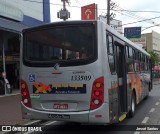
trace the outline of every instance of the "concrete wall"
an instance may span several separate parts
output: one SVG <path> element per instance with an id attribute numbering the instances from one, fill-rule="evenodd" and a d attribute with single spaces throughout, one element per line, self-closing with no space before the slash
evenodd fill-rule
<path id="1" fill-rule="evenodd" d="M 158 53 L 160 56 L 160 34 L 153 31 L 152 32 L 152 40 L 153 46 L 153 50 L 157 52 L 155 53 Z"/>
<path id="2" fill-rule="evenodd" d="M 147 33 L 149 34 L 145 34 L 146 38 L 147 48 L 147 52 L 153 51 L 152 37 L 152 33 Z"/>

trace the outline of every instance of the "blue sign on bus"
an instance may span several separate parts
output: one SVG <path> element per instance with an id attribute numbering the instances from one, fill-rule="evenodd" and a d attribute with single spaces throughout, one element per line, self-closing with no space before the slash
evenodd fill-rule
<path id="1" fill-rule="evenodd" d="M 129 28 L 124 28 L 124 36 L 127 38 L 141 38 L 141 27 L 127 27 Z"/>

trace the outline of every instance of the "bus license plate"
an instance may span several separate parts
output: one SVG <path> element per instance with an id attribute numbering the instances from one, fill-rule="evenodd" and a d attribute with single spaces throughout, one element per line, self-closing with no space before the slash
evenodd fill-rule
<path id="1" fill-rule="evenodd" d="M 57 119 L 70 119 L 70 115 L 64 115 L 54 114 L 50 114 L 49 113 L 48 118 Z"/>
<path id="2" fill-rule="evenodd" d="M 53 108 L 56 109 L 68 109 L 68 104 L 54 104 Z"/>

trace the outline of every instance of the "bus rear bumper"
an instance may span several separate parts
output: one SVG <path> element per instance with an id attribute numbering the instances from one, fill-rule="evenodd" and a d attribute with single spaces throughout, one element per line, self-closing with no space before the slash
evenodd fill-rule
<path id="1" fill-rule="evenodd" d="M 45 120 L 60 121 L 72 122 L 87 123 L 96 123 L 101 124 L 110 123 L 107 121 L 108 119 L 106 112 L 103 111 L 106 106 L 105 107 L 105 102 L 103 105 L 100 109 L 98 109 L 90 111 L 71 112 L 60 112 L 44 111 L 37 110 L 30 108 L 26 107 L 23 103 L 21 103 L 22 113 L 22 118 L 25 119 L 41 120 Z"/>
<path id="2" fill-rule="evenodd" d="M 60 112 L 44 111 L 37 110 L 30 108 L 26 107 L 23 103 L 21 103 L 22 111 L 22 118 L 25 119 L 43 120 L 47 120 L 60 121 L 65 121 L 78 122 L 87 123 L 88 121 L 88 119 L 89 111 L 75 112 Z"/>

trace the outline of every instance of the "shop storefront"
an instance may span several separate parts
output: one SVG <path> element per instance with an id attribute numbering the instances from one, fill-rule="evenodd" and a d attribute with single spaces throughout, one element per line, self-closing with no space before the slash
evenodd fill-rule
<path id="1" fill-rule="evenodd" d="M 2 94 L 4 93 L 6 88 L 7 88 L 4 83 L 5 83 L 5 78 L 8 80 L 10 85 L 12 89 L 18 89 L 19 87 L 19 64 L 20 46 L 20 36 L 22 29 L 26 28 L 28 27 L 22 24 L 19 24 L 15 22 L 1 18 L 0 19 L 0 91 L 1 89 L 0 93 Z M 6 93 L 8 92 L 9 94 L 9 91 L 6 91 Z"/>
<path id="2" fill-rule="evenodd" d="M 25 15 L 22 10 L 20 5 L 16 5 L 19 6 L 16 8 L 13 1 L 18 2 L 14 0 L 10 1 L 8 1 L 2 0 L 4 1 L 0 1 L 0 94 L 6 94 L 10 92 L 7 88 L 6 79 L 7 79 L 12 90 L 16 90 L 19 89 L 19 70 L 20 66 L 19 62 L 20 56 L 20 36 L 23 29 L 33 26 L 39 25 L 50 22 L 50 10 L 49 5 L 43 4 L 43 0 L 39 0 L 42 1 L 42 6 L 38 5 L 37 10 L 39 6 L 39 10 L 43 10 L 43 14 L 41 15 L 40 13 L 39 18 L 33 18 L 34 16 Z M 24 5 L 29 3 L 22 2 L 24 1 L 19 0 L 19 3 Z M 30 3 L 28 4 L 32 4 L 32 6 L 36 5 L 38 3 Z M 49 3 L 49 0 L 45 1 Z M 27 14 L 25 10 L 24 12 Z M 36 12 L 35 15 L 36 17 Z"/>

